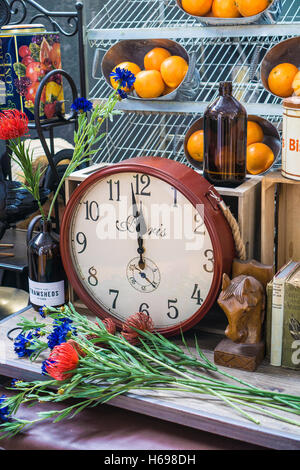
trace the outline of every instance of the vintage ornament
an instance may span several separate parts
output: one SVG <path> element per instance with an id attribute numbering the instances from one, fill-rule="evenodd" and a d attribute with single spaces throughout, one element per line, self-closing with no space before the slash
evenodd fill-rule
<path id="1" fill-rule="evenodd" d="M 61 251 L 64 267 L 72 287 L 89 310 L 101 318 L 112 317 L 119 327 L 132 314 L 139 311 L 151 315 L 156 331 L 166 335 L 173 335 L 191 328 L 210 310 L 218 295 L 223 273 L 230 273 L 235 252 L 232 232 L 220 208 L 221 198 L 212 185 L 192 169 L 175 161 L 158 157 L 138 157 L 105 167 L 89 176 L 73 193 L 66 207 L 61 228 Z"/>

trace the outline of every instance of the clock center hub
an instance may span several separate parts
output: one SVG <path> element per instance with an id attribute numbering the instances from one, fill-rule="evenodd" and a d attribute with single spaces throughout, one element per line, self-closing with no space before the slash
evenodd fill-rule
<path id="1" fill-rule="evenodd" d="M 136 257 L 129 262 L 127 266 L 127 278 L 129 282 L 132 287 L 140 292 L 147 293 L 152 292 L 157 289 L 160 283 L 161 275 L 158 267 L 153 261 L 148 258 L 143 257 L 144 265 L 142 270 L 139 264 L 141 258 Z"/>

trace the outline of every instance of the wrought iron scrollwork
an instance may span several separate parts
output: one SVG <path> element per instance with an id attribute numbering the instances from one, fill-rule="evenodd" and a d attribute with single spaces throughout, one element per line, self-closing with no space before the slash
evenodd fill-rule
<path id="1" fill-rule="evenodd" d="M 76 35 L 79 30 L 78 10 L 82 8 L 80 3 L 76 4 L 76 11 L 70 12 L 50 11 L 41 6 L 34 0 L 0 0 L 0 27 L 7 24 L 17 25 L 25 22 L 28 15 L 28 5 L 38 12 L 32 18 L 28 20 L 28 23 L 32 24 L 39 20 L 46 20 L 51 25 L 51 29 L 69 37 Z"/>

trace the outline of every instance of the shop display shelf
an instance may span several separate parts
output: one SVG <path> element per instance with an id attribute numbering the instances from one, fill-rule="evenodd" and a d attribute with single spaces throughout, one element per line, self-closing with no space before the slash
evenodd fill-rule
<path id="1" fill-rule="evenodd" d="M 178 7 L 175 0 L 108 0 L 99 12 L 91 11 L 89 17 L 93 17 L 87 26 L 89 40 L 93 46 L 101 39 L 130 39 L 153 38 L 155 34 L 161 38 L 197 37 L 232 36 L 266 36 L 299 34 L 300 5 L 298 0 L 283 0 L 281 14 L 276 24 L 258 24 L 234 26 L 207 27 L 201 26 L 197 19 L 187 14 Z"/>
<path id="2" fill-rule="evenodd" d="M 106 129 L 107 133 L 101 144 L 101 148 L 94 158 L 94 163 L 102 163 L 100 162 L 115 163 L 128 158 L 140 156 L 157 156 L 170 158 L 190 166 L 185 157 L 183 144 L 185 135 L 190 126 L 199 116 L 190 113 L 174 114 L 147 113 L 123 113 L 119 116 L 115 116 L 112 124 L 108 124 Z M 277 116 L 262 116 L 272 122 L 281 133 L 281 117 Z"/>
<path id="3" fill-rule="evenodd" d="M 225 38 L 220 37 L 200 39 L 177 39 L 181 46 L 186 50 L 190 57 L 194 56 L 196 60 L 196 69 L 199 73 L 200 81 L 194 81 L 191 87 L 191 92 L 188 98 L 179 95 L 179 101 L 162 101 L 158 99 L 151 100 L 133 99 L 129 98 L 120 102 L 117 108 L 133 112 L 145 110 L 149 111 L 166 113 L 171 112 L 177 113 L 183 111 L 203 113 L 208 104 L 218 97 L 219 81 L 232 81 L 234 96 L 245 105 L 249 114 L 269 114 L 278 115 L 282 114 L 281 98 L 274 96 L 263 87 L 260 76 L 260 64 L 265 54 L 280 41 L 288 37 L 280 38 L 276 36 L 266 37 L 246 37 L 238 38 L 231 37 Z M 97 61 L 93 71 L 95 79 L 90 91 L 90 98 L 96 101 L 105 99 L 112 90 L 102 75 L 101 68 L 101 62 L 104 54 L 115 41 L 104 40 L 98 43 Z"/>

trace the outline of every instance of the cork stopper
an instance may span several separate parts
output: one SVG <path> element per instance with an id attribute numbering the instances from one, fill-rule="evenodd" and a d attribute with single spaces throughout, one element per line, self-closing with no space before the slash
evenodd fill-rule
<path id="1" fill-rule="evenodd" d="M 300 96 L 294 96 L 287 98 L 283 100 L 283 106 L 287 108 L 298 109 L 300 110 Z"/>

